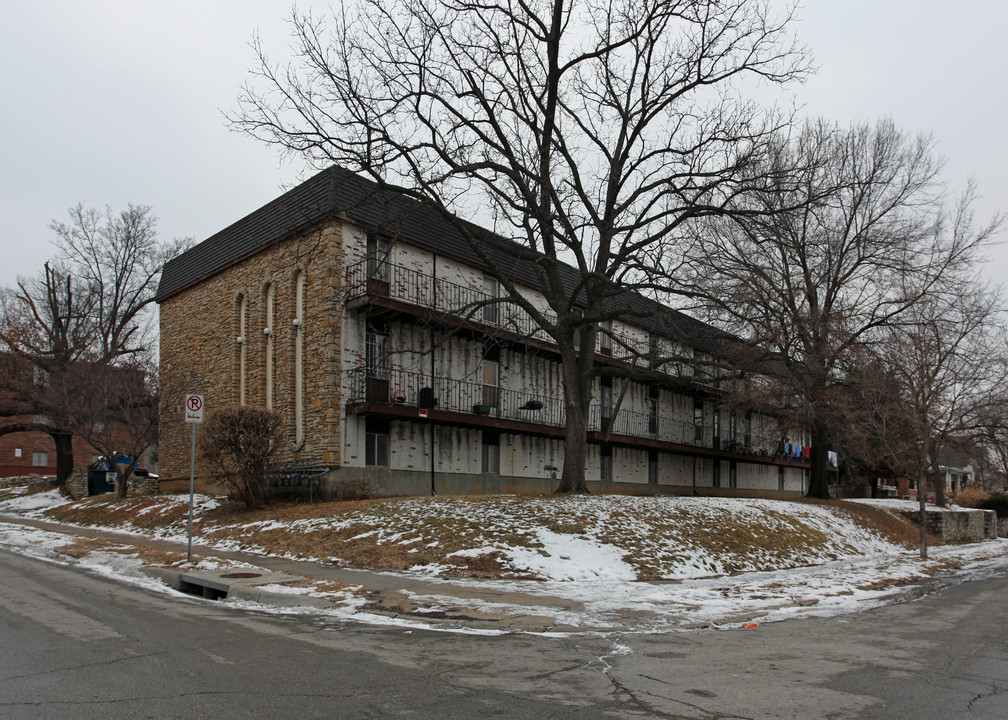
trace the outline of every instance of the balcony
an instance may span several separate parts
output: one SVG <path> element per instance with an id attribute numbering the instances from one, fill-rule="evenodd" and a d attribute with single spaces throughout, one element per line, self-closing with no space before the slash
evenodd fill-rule
<path id="1" fill-rule="evenodd" d="M 480 290 L 453 282 L 413 269 L 390 263 L 375 265 L 373 261 L 363 260 L 348 267 L 347 274 L 347 306 L 353 308 L 365 304 L 416 314 L 418 310 L 426 311 L 426 315 L 454 325 L 470 325 L 483 331 L 506 335 L 523 341 L 532 340 L 541 346 L 548 347 L 554 344 L 553 338 L 536 324 L 525 310 L 508 301 L 500 301 Z M 599 355 L 620 362 L 646 364 L 649 347 L 649 340 L 618 331 L 599 332 L 596 336 L 595 352 Z M 692 379 L 693 372 L 691 366 L 679 362 L 666 364 L 656 372 L 673 377 Z M 546 317 L 551 322 L 555 320 L 555 314 L 547 310 Z"/>
<path id="2" fill-rule="evenodd" d="M 525 340 L 531 339 L 548 344 L 553 342 L 551 337 L 539 327 L 523 309 L 510 302 L 498 301 L 492 296 L 468 286 L 458 284 L 420 271 L 389 263 L 369 268 L 369 262 L 365 260 L 350 266 L 347 271 L 347 305 L 353 308 L 359 299 L 366 298 L 373 304 L 380 304 L 391 309 L 424 310 L 441 321 L 459 325 L 467 324 L 504 333 Z M 546 314 L 551 321 L 554 315 Z"/>
<path id="3" fill-rule="evenodd" d="M 565 414 L 562 397 L 548 397 L 491 386 L 480 383 L 441 377 L 432 378 L 429 374 L 393 369 L 384 377 L 369 376 L 362 366 L 350 371 L 344 397 L 349 412 L 370 412 L 395 416 L 418 417 L 421 410 L 426 410 L 437 421 L 466 425 L 491 425 L 517 431 L 561 436 L 565 425 Z"/>
<path id="4" fill-rule="evenodd" d="M 772 459 L 776 445 L 773 437 L 752 437 L 735 441 L 713 436 L 713 429 L 709 427 L 699 427 L 692 423 L 642 412 L 621 409 L 612 417 L 603 416 L 601 407 L 593 406 L 590 413 L 588 430 L 598 441 L 607 436 L 625 443 L 627 439 L 650 441 L 649 445 L 660 450 L 660 444 L 670 444 L 716 451 L 710 455 L 729 454 L 760 457 Z"/>

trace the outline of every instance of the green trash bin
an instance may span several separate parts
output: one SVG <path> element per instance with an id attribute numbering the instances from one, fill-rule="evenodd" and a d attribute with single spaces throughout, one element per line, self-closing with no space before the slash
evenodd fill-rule
<path id="1" fill-rule="evenodd" d="M 116 472 L 93 469 L 88 472 L 88 494 L 91 496 L 115 491 L 115 484 Z"/>

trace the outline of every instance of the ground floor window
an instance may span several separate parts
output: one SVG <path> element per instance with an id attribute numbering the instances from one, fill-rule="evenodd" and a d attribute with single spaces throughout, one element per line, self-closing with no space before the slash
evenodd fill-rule
<path id="1" fill-rule="evenodd" d="M 382 466 L 387 467 L 389 463 L 389 452 L 390 442 L 388 424 L 376 421 L 368 421 L 365 436 L 365 465 L 370 466 Z"/>
<path id="2" fill-rule="evenodd" d="M 484 430 L 482 438 L 482 473 L 490 473 L 499 474 L 500 470 L 500 455 L 499 436 L 491 431 Z"/>
<path id="3" fill-rule="evenodd" d="M 600 472 L 601 482 L 613 482 L 613 462 L 612 449 L 607 447 L 601 449 Z"/>
<path id="4" fill-rule="evenodd" d="M 32 465 L 38 467 L 43 467 L 48 466 L 49 462 L 48 454 L 49 453 L 45 452 L 36 451 L 32 453 Z"/>

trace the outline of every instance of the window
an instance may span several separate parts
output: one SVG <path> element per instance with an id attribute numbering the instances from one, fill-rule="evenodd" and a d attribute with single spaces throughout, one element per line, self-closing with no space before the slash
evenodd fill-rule
<path id="1" fill-rule="evenodd" d="M 694 442 L 699 445 L 703 443 L 703 401 L 694 399 Z"/>
<path id="2" fill-rule="evenodd" d="M 603 483 L 611 483 L 613 480 L 613 464 L 612 447 L 604 447 L 601 449 L 600 470 L 600 478 Z"/>
<path id="3" fill-rule="evenodd" d="M 389 463 L 389 448 L 390 444 L 388 423 L 369 419 L 366 426 L 365 443 L 365 466 L 372 466 L 387 467 Z"/>
<path id="4" fill-rule="evenodd" d="M 601 354 L 612 355 L 612 340 L 613 323 L 610 318 L 609 320 L 604 320 L 599 323 L 599 346 Z"/>
<path id="5" fill-rule="evenodd" d="M 720 445 L 720 438 L 721 430 L 720 426 L 721 416 L 721 407 L 714 407 L 712 414 L 712 426 L 713 444 L 716 450 Z"/>
<path id="6" fill-rule="evenodd" d="M 719 460 L 714 460 L 712 467 L 712 487 L 716 488 L 720 488 L 721 484 L 721 464 Z"/>
<path id="7" fill-rule="evenodd" d="M 660 367 L 661 347 L 659 337 L 654 333 L 649 333 L 648 340 L 649 366 L 653 369 Z"/>
<path id="8" fill-rule="evenodd" d="M 647 400 L 648 418 L 648 433 L 651 435 L 657 435 L 658 431 L 659 397 L 659 390 L 656 388 L 649 388 L 649 396 Z"/>
<path id="9" fill-rule="evenodd" d="M 389 349 L 389 340 L 387 332 L 369 326 L 366 332 L 365 349 L 366 379 L 366 396 L 368 401 L 385 403 L 389 401 L 390 382 Z"/>
<path id="10" fill-rule="evenodd" d="M 48 453 L 40 451 L 34 451 L 32 454 L 32 465 L 38 467 L 43 467 L 48 466 L 49 462 Z"/>
<path id="11" fill-rule="evenodd" d="M 784 484 L 785 483 L 784 476 L 784 469 L 782 466 L 778 466 L 778 489 L 783 492 L 784 488 Z"/>
<path id="12" fill-rule="evenodd" d="M 648 483 L 651 485 L 658 485 L 658 455 L 657 451 L 650 451 L 648 461 Z"/>
<path id="13" fill-rule="evenodd" d="M 600 378 L 600 410 L 602 419 L 608 419 L 612 417 L 613 413 L 612 378 L 608 377 Z"/>
<path id="14" fill-rule="evenodd" d="M 499 474 L 500 470 L 500 456 L 499 435 L 492 431 L 484 430 L 482 434 L 482 473 L 490 473 Z"/>
<path id="15" fill-rule="evenodd" d="M 573 325 L 574 347 L 579 350 L 581 346 L 581 322 L 583 318 L 583 311 L 579 308 L 574 308 L 571 312 L 571 317 Z"/>
<path id="16" fill-rule="evenodd" d="M 367 273 L 369 280 L 374 280 L 379 282 L 388 283 L 390 275 L 389 258 L 391 247 L 391 242 L 389 238 L 370 232 L 367 236 Z"/>
<path id="17" fill-rule="evenodd" d="M 745 431 L 743 441 L 746 451 L 750 451 L 752 446 L 752 430 L 753 422 L 752 413 L 750 412 L 746 414 L 745 421 Z"/>
<path id="18" fill-rule="evenodd" d="M 483 280 L 483 291 L 486 300 L 495 299 L 499 297 L 499 287 L 497 279 L 484 273 Z M 498 323 L 498 311 L 499 305 L 496 303 L 491 303 L 483 306 L 482 311 L 482 318 L 485 323 L 494 324 Z"/>
<path id="19" fill-rule="evenodd" d="M 497 407 L 498 403 L 498 394 L 499 366 L 497 360 L 483 359 L 482 364 L 483 400 L 482 404 L 491 407 Z"/>
<path id="20" fill-rule="evenodd" d="M 370 327 L 366 334 L 366 365 L 368 377 L 388 380 L 390 372 L 389 368 L 388 333 Z"/>
<path id="21" fill-rule="evenodd" d="M 730 461 L 729 468 L 729 488 L 737 488 L 737 461 Z"/>

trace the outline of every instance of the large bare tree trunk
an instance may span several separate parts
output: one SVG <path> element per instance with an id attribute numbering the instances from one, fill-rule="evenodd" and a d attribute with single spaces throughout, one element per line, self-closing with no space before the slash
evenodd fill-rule
<path id="1" fill-rule="evenodd" d="M 827 469 L 827 429 L 825 423 L 817 419 L 812 422 L 811 431 L 810 476 L 808 497 L 822 499 L 830 499 Z"/>
<path id="2" fill-rule="evenodd" d="M 576 352 L 564 352 L 562 348 L 562 358 L 566 415 L 564 464 L 560 484 L 556 489 L 556 493 L 589 493 L 585 477 L 585 469 L 587 454 L 587 428 L 592 389 L 592 380 L 590 369 L 594 353 L 586 349 L 583 354 Z M 589 348 L 594 348 L 594 332 L 586 332 L 585 345 Z"/>
<path id="3" fill-rule="evenodd" d="M 56 474 L 57 482 L 61 487 L 65 484 L 67 479 L 73 471 L 74 461 L 72 443 L 72 434 L 64 432 L 55 432 L 50 434 L 55 446 L 56 462 Z"/>

